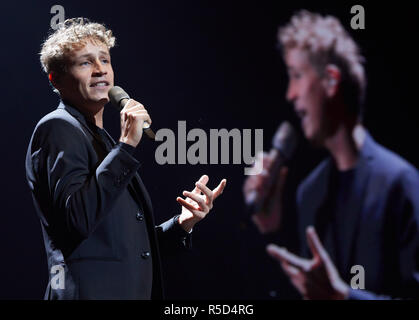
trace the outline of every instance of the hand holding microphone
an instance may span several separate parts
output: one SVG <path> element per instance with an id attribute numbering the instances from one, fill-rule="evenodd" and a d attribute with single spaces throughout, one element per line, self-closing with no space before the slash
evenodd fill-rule
<path id="1" fill-rule="evenodd" d="M 288 122 L 284 122 L 279 127 L 272 141 L 272 148 L 269 153 L 262 153 L 257 156 L 256 160 L 255 167 L 260 168 L 263 164 L 263 169 L 261 173 L 257 175 L 250 175 L 246 180 L 243 189 L 245 200 L 249 210 L 252 214 L 252 220 L 262 234 L 277 231 L 281 223 L 282 211 L 282 196 L 288 170 L 285 166 L 286 162 L 290 160 L 297 146 L 297 135 L 294 129 Z"/>
<path id="2" fill-rule="evenodd" d="M 109 91 L 108 95 L 113 106 L 120 112 L 121 128 L 121 135 L 119 141 L 129 144 L 135 147 L 139 144 L 143 134 L 143 130 L 150 138 L 154 140 L 155 136 L 154 132 L 150 128 L 152 121 L 147 111 L 142 104 L 130 98 L 129 96 L 122 88 L 115 86 Z"/>

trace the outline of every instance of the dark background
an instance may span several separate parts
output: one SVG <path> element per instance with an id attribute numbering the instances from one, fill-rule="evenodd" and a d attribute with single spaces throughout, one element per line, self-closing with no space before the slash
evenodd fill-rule
<path id="1" fill-rule="evenodd" d="M 416 117 L 418 64 L 416 47 L 419 15 L 410 2 L 399 1 L 390 6 L 378 1 L 210 1 L 167 1 L 4 1 L 0 4 L 1 56 L 1 91 L 2 97 L 0 124 L 1 150 L 0 299 L 42 299 L 47 282 L 48 273 L 40 226 L 25 179 L 24 159 L 33 128 L 41 117 L 56 108 L 59 97 L 53 93 L 39 63 L 40 45 L 48 33 L 51 17 L 50 8 L 56 4 L 64 5 L 66 18 L 82 16 L 107 25 L 117 37 L 117 46 L 111 51 L 116 83 L 145 105 L 153 117 L 153 128 L 170 128 L 176 132 L 178 120 L 187 120 L 187 129 L 234 128 L 263 128 L 265 149 L 269 148 L 271 138 L 281 120 L 287 119 L 298 125 L 292 108 L 284 99 L 287 80 L 283 63 L 276 49 L 277 26 L 285 24 L 296 10 L 304 8 L 337 16 L 359 44 L 367 61 L 366 68 L 369 81 L 365 125 L 377 141 L 398 153 L 418 167 L 419 157 L 416 140 L 419 135 L 418 121 Z M 228 179 L 227 188 L 209 216 L 194 229 L 194 250 L 180 259 L 165 257 L 164 264 L 167 297 L 181 299 L 263 299 L 296 297 L 278 266 L 265 254 L 264 247 L 270 241 L 281 241 L 274 236 L 261 238 L 246 216 L 241 190 L 244 179 L 243 165 L 157 165 L 153 157 L 157 144 L 143 139 L 135 155 L 143 164 L 139 171 L 152 197 L 157 221 L 162 222 L 181 210 L 174 199 L 184 190 L 192 188 L 195 181 L 204 173 L 210 176 L 209 185 L 214 188 L 223 177 Z M 324 157 L 324 151 L 311 149 L 306 143 L 302 143 L 291 166 L 287 195 L 289 208 L 286 219 L 289 226 L 283 242 L 293 249 L 295 218 L 293 212 L 293 193 L 297 184 Z M 350 30 L 351 6 L 362 3 L 366 13 L 366 30 Z M 116 140 L 119 136 L 119 121 L 117 112 L 106 106 L 105 111 L 105 127 Z"/>

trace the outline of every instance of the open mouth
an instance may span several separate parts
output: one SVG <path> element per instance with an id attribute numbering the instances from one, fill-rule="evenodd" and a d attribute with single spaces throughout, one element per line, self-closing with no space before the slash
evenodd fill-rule
<path id="1" fill-rule="evenodd" d="M 304 119 L 307 115 L 306 111 L 302 110 L 300 110 L 296 112 L 298 117 L 299 117 L 302 122 Z"/>
<path id="2" fill-rule="evenodd" d="M 90 87 L 105 87 L 109 86 L 109 82 L 105 81 L 97 81 L 99 82 L 95 82 L 90 85 Z"/>

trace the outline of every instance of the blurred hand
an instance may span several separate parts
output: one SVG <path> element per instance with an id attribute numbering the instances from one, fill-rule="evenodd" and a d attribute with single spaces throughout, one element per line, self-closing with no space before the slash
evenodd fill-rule
<path id="1" fill-rule="evenodd" d="M 335 266 L 320 241 L 314 227 L 308 227 L 306 232 L 309 246 L 313 256 L 313 259 L 305 259 L 297 256 L 287 251 L 287 249 L 279 247 L 273 244 L 267 245 L 267 252 L 274 258 L 280 262 L 283 269 L 290 279 L 293 284 L 303 297 L 305 299 L 323 299 L 321 300 L 332 299 L 341 300 L 346 298 L 349 293 L 349 286 L 341 279 Z"/>

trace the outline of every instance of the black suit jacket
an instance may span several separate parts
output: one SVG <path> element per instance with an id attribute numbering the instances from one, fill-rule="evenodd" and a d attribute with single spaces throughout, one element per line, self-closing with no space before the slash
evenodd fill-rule
<path id="1" fill-rule="evenodd" d="M 342 261 L 336 261 L 334 240 L 327 231 L 331 217 L 329 196 L 332 192 L 330 182 L 334 164 L 330 158 L 324 161 L 302 182 L 297 192 L 297 205 L 299 213 L 299 230 L 302 256 L 310 257 L 310 251 L 307 245 L 305 230 L 310 224 L 315 226 L 324 245 L 336 265 L 341 265 L 341 277 L 349 283 L 352 276 L 350 270 L 353 265 L 363 265 L 365 272 L 365 290 L 351 290 L 349 298 L 360 299 L 375 299 L 395 297 L 402 298 L 419 298 L 419 174 L 415 168 L 397 155 L 376 143 L 368 133 L 360 154 L 360 158 L 355 169 L 353 184 L 349 188 L 347 206 L 343 211 L 346 217 L 345 234 L 347 241 L 341 257 Z"/>
<path id="2" fill-rule="evenodd" d="M 45 298 L 50 299 L 146 299 L 163 297 L 160 263 L 160 249 L 168 251 L 190 246 L 190 237 L 176 222 L 175 217 L 155 228 L 151 200 L 137 172 L 140 167 L 139 162 L 120 144 L 115 144 L 111 137 L 112 145 L 108 148 L 96 130 L 94 125 L 88 122 L 80 111 L 69 105 L 61 102 L 57 109 L 42 118 L 36 126 L 28 148 L 26 160 L 26 170 L 27 178 L 41 223 L 50 274 L 50 279 Z M 54 265 L 65 270 L 64 288 L 60 288 L 56 280 L 63 282 L 54 273 L 58 271 Z"/>

